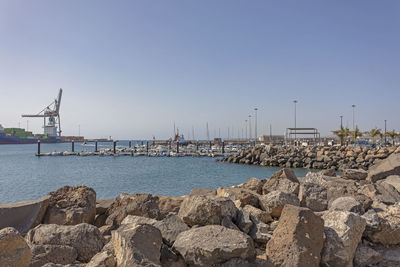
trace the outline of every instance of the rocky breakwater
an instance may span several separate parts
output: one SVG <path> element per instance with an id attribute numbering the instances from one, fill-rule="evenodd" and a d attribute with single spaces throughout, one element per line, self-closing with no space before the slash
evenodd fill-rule
<path id="1" fill-rule="evenodd" d="M 25 235 L 10 227 L 0 229 L 0 266 L 58 266 L 81 267 L 150 266 L 181 267 L 198 266 L 224 267 L 259 266 L 400 266 L 400 153 L 393 153 L 388 158 L 373 166 L 368 171 L 353 169 L 343 171 L 341 176 L 335 176 L 334 170 L 310 173 L 300 179 L 289 169 L 282 169 L 269 178 L 261 180 L 253 178 L 237 186 L 214 189 L 193 189 L 188 196 L 171 197 L 148 194 L 121 194 L 114 200 L 96 200 L 95 192 L 86 186 L 64 187 L 50 194 L 48 207 L 39 225 L 34 225 Z"/>
<path id="2" fill-rule="evenodd" d="M 302 147 L 284 146 L 259 145 L 255 147 L 250 147 L 220 160 L 224 162 L 275 167 L 297 168 L 320 169 L 362 169 L 366 170 L 371 166 L 386 158 L 394 152 L 400 150 L 398 147 L 380 147 L 372 148 L 368 147 L 338 146 L 323 147 L 317 146 Z"/>

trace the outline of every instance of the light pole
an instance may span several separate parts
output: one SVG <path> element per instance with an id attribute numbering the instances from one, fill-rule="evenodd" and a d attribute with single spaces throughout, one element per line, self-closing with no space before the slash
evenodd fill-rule
<path id="1" fill-rule="evenodd" d="M 296 100 L 293 101 L 294 105 L 294 115 L 295 129 L 295 141 L 297 138 L 297 131 L 296 116 L 296 105 L 298 101 Z"/>
<path id="2" fill-rule="evenodd" d="M 387 124 L 387 120 L 384 120 L 385 124 L 385 128 L 384 139 L 384 144 L 386 147 L 386 140 L 387 126 L 386 128 Z"/>
<path id="3" fill-rule="evenodd" d="M 245 120 L 245 139 L 247 140 L 248 137 L 247 132 L 247 120 Z"/>
<path id="4" fill-rule="evenodd" d="M 250 141 L 252 137 L 251 124 L 251 115 L 248 116 L 249 118 L 248 122 L 249 120 L 249 139 Z"/>
<path id="5" fill-rule="evenodd" d="M 255 112 L 255 139 L 257 142 L 257 112 L 258 108 L 254 108 Z"/>
<path id="6" fill-rule="evenodd" d="M 343 116 L 341 115 L 340 117 L 341 121 L 340 126 L 341 124 L 341 128 L 342 130 L 343 126 L 342 122 Z"/>
<path id="7" fill-rule="evenodd" d="M 352 106 L 353 112 L 353 132 L 355 129 L 355 109 L 356 105 L 353 104 Z"/>

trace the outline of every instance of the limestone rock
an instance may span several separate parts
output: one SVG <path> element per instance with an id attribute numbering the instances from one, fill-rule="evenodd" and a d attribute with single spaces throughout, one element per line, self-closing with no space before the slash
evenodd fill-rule
<path id="1" fill-rule="evenodd" d="M 62 265 L 71 264 L 76 261 L 78 255 L 76 249 L 70 246 L 62 245 L 31 245 L 31 249 L 33 257 L 31 263 L 30 267 L 39 267 L 44 265 L 47 263 L 64 264 Z"/>
<path id="2" fill-rule="evenodd" d="M 237 208 L 231 199 L 223 197 L 212 197 L 201 195 L 196 195 L 188 198 L 183 202 L 179 211 L 178 215 L 186 224 L 190 226 L 199 225 L 203 225 L 220 224 L 223 217 L 226 216 L 230 218 L 236 217 L 237 212 Z"/>
<path id="3" fill-rule="evenodd" d="M 173 213 L 169 213 L 162 221 L 158 221 L 155 223 L 153 225 L 160 230 L 163 239 L 165 243 L 171 246 L 172 246 L 176 239 L 179 234 L 190 229 L 182 220 L 182 219 L 175 214 Z"/>
<path id="4" fill-rule="evenodd" d="M 248 233 L 255 243 L 265 244 L 271 239 L 272 235 L 270 233 L 270 229 L 269 225 L 258 221 L 254 221 L 250 230 L 249 233 Z"/>
<path id="5" fill-rule="evenodd" d="M 263 194 L 267 194 L 273 191 L 281 191 L 287 193 L 291 193 L 297 195 L 299 192 L 299 182 L 297 178 L 294 173 L 289 169 L 285 168 L 277 172 L 268 179 L 267 180 L 263 187 Z"/>
<path id="6" fill-rule="evenodd" d="M 267 259 L 267 266 L 319 266 L 320 260 L 320 256 L 324 241 L 323 235 L 324 231 L 323 220 L 307 208 L 298 207 L 290 205 L 287 205 L 283 210 L 279 223 L 267 245 L 266 251 Z"/>
<path id="7" fill-rule="evenodd" d="M 186 263 L 190 265 L 203 266 L 210 266 L 222 263 L 233 258 L 254 259 L 255 253 L 253 241 L 249 236 L 239 231 L 229 229 L 219 225 L 210 225 L 202 227 L 196 228 L 180 233 L 175 242 L 173 248 L 179 252 L 183 257 Z"/>
<path id="8" fill-rule="evenodd" d="M 299 201 L 296 195 L 288 193 L 286 193 L 278 191 L 274 191 L 262 196 L 260 199 L 260 205 L 263 210 L 266 211 L 271 214 L 272 217 L 280 217 L 282 210 L 283 209 L 285 205 L 290 204 L 290 205 L 299 206 Z"/>
<path id="9" fill-rule="evenodd" d="M 354 213 L 345 211 L 330 211 L 323 215 L 325 229 L 324 229 L 326 238 L 322 255 L 321 263 L 327 266 L 351 266 L 353 261 L 354 255 L 357 247 L 360 242 L 366 223 L 362 217 Z"/>
<path id="10" fill-rule="evenodd" d="M 45 214 L 43 221 L 43 223 L 48 224 L 71 225 L 75 225 L 81 223 L 93 223 L 96 215 L 96 194 L 94 190 L 86 186 L 65 186 L 55 191 L 49 193 L 50 195 L 49 205 Z"/>
<path id="11" fill-rule="evenodd" d="M 249 212 L 252 217 L 256 220 L 264 223 L 268 223 L 273 221 L 272 217 L 271 217 L 270 213 L 267 212 L 249 205 L 247 205 L 242 209 L 245 211 Z"/>
<path id="12" fill-rule="evenodd" d="M 389 176 L 392 175 L 400 175 L 400 154 L 393 153 L 390 156 L 379 163 L 374 165 L 369 169 L 368 174 L 367 180 L 373 183 L 374 183 L 379 180 L 384 179 Z"/>
<path id="13" fill-rule="evenodd" d="M 248 181 L 241 185 L 242 188 L 250 190 L 258 194 L 262 194 L 262 188 L 264 184 L 264 182 L 256 178 L 249 178 Z"/>
<path id="14" fill-rule="evenodd" d="M 324 187 L 320 185 L 306 182 L 301 184 L 300 188 L 299 193 L 300 206 L 309 208 L 310 209 L 317 212 L 326 210 L 328 205 L 327 194 L 327 189 Z"/>
<path id="15" fill-rule="evenodd" d="M 161 266 L 160 258 L 161 254 L 160 250 L 162 245 L 162 237 L 160 232 L 156 227 L 146 224 L 139 225 L 131 224 L 121 225 L 117 230 L 112 232 L 112 243 L 114 247 L 116 262 L 117 260 L 117 266 L 125 267 L 134 266 Z"/>
<path id="16" fill-rule="evenodd" d="M 396 190 L 400 192 L 400 175 L 392 175 L 390 176 L 389 176 L 383 180 L 381 181 L 385 181 L 384 182 L 391 185 L 396 188 Z"/>
<path id="17" fill-rule="evenodd" d="M 77 260 L 84 262 L 88 262 L 97 253 L 103 248 L 105 241 L 97 227 L 84 223 L 73 226 L 68 226 L 52 224 L 46 224 L 40 225 L 29 231 L 25 237 L 25 238 L 30 245 L 57 245 L 73 247 L 78 252 Z"/>
<path id="18" fill-rule="evenodd" d="M 175 197 L 163 196 L 159 196 L 158 206 L 161 214 L 161 219 L 166 217 L 170 212 L 173 212 L 178 213 L 181 205 L 182 203 L 187 197 Z"/>
<path id="19" fill-rule="evenodd" d="M 126 194 L 120 194 L 111 206 L 107 211 L 108 217 L 106 221 L 106 224 L 119 226 L 124 218 L 128 215 L 132 215 L 141 216 L 158 220 L 163 218 L 159 208 L 159 197 L 154 195 L 148 194 L 136 194 L 132 195 Z"/>
<path id="20" fill-rule="evenodd" d="M 343 169 L 342 171 L 341 169 L 342 175 L 342 177 L 346 179 L 359 180 L 364 180 L 367 178 L 368 174 L 368 172 L 364 170 L 360 169 Z"/>
<path id="21" fill-rule="evenodd" d="M 344 211 L 354 212 L 359 214 L 363 214 L 364 212 L 363 206 L 354 198 L 352 197 L 342 197 L 335 199 L 331 204 L 329 210 L 333 210 Z"/>
<path id="22" fill-rule="evenodd" d="M 16 229 L 11 227 L 7 227 L 0 230 L 0 266 L 17 267 L 29 267 L 31 260 L 31 250 L 25 241 Z"/>
<path id="23" fill-rule="evenodd" d="M 255 207 L 259 207 L 259 198 L 258 194 L 253 192 L 253 191 L 241 188 L 223 187 L 219 187 L 217 190 L 217 196 L 222 197 L 227 197 L 231 199 L 236 203 L 235 201 L 238 201 L 239 205 L 236 206 L 240 207 L 244 207 L 246 205 L 250 205 Z"/>
<path id="24" fill-rule="evenodd" d="M 113 204 L 114 200 L 115 199 L 96 199 L 96 214 L 101 215 L 101 214 L 105 214 L 108 208 Z"/>

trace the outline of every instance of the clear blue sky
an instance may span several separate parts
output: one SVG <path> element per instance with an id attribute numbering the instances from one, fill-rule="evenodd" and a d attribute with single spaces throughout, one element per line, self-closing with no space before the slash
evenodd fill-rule
<path id="1" fill-rule="evenodd" d="M 65 89 L 61 107 L 64 135 L 78 134 L 78 125 L 82 125 L 80 133 L 88 137 L 141 138 L 167 138 L 171 136 L 174 122 L 187 135 L 194 126 L 196 138 L 205 138 L 208 121 L 211 138 L 221 127 L 221 136 L 226 137 L 228 127 L 242 131 L 248 114 L 254 114 L 253 108 L 258 106 L 258 133 L 267 132 L 271 123 L 274 134 L 282 134 L 285 128 L 294 126 L 294 113 L 293 100 L 297 98 L 297 126 L 302 127 L 317 127 L 325 136 L 338 127 L 342 114 L 345 125 L 352 126 L 352 104 L 356 104 L 356 122 L 362 130 L 368 130 L 376 126 L 383 129 L 384 119 L 388 120 L 388 128 L 400 130 L 399 102 L 400 96 L 400 1 L 347 0 L 335 1 L 235 1 L 173 1 L 150 0 L 136 1 L 37 1 L 0 0 L 0 124 L 6 127 L 26 126 L 26 119 L 20 118 L 21 113 L 36 113 L 55 98 L 59 87 Z M 40 119 L 29 119 L 30 130 L 42 132 Z"/>

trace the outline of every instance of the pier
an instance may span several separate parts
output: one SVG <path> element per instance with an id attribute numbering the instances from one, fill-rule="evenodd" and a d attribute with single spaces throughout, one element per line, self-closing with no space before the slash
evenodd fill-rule
<path id="1" fill-rule="evenodd" d="M 75 148 L 75 141 L 71 141 L 71 149 L 67 151 L 42 152 L 40 140 L 37 144 L 37 153 L 34 154 L 39 157 L 46 156 L 128 156 L 135 157 L 139 156 L 158 157 L 183 157 L 187 156 L 194 157 L 224 157 L 235 153 L 241 149 L 244 149 L 256 145 L 257 142 L 245 140 L 234 140 L 227 142 L 219 140 L 209 141 L 196 141 L 174 142 L 167 140 L 140 141 L 118 140 L 85 140 L 82 144 L 94 146 L 93 151 L 84 151 L 78 152 Z M 99 149 L 99 143 L 112 143 L 111 147 Z M 124 145 L 119 144 L 124 143 Z"/>

